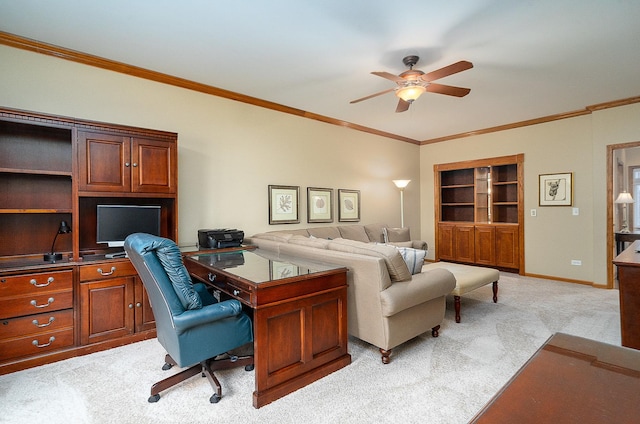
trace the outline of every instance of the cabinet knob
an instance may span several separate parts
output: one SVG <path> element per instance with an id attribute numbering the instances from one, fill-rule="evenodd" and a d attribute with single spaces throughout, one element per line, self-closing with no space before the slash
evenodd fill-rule
<path id="1" fill-rule="evenodd" d="M 141 303 L 139 301 L 137 304 L 136 302 L 136 307 L 140 308 L 141 307 Z"/>
<path id="2" fill-rule="evenodd" d="M 133 304 L 129 304 L 128 307 L 131 309 L 133 309 Z"/>
<path id="3" fill-rule="evenodd" d="M 216 274 L 210 273 L 208 273 L 208 278 L 210 282 L 214 282 L 216 279 Z"/>
<path id="4" fill-rule="evenodd" d="M 237 296 L 241 293 L 239 290 L 235 289 L 234 288 L 233 293 L 236 297 Z"/>
<path id="5" fill-rule="evenodd" d="M 40 345 L 38 340 L 33 340 L 32 343 L 35 347 L 40 348 L 44 348 L 50 345 L 51 345 L 52 342 L 55 341 L 55 337 L 53 336 L 51 336 L 48 343 L 41 345 Z"/>
<path id="6" fill-rule="evenodd" d="M 33 286 L 38 288 L 42 287 L 46 287 L 50 285 L 54 280 L 54 277 L 49 277 L 47 280 L 47 282 L 42 284 L 38 284 L 36 279 L 31 279 L 30 282 Z"/>
<path id="7" fill-rule="evenodd" d="M 125 167 L 129 167 L 130 165 L 129 161 L 128 163 L 127 161 L 125 164 Z"/>
<path id="8" fill-rule="evenodd" d="M 101 267 L 97 269 L 97 272 L 103 276 L 107 276 L 111 275 L 116 271 L 116 267 L 114 266 L 112 266 L 109 272 L 104 272 Z"/>
<path id="9" fill-rule="evenodd" d="M 37 308 L 44 308 L 49 306 L 54 302 L 54 298 L 53 297 L 49 297 L 48 300 L 47 304 L 38 305 L 36 301 L 37 300 L 31 300 L 30 303 L 33 306 Z"/>
<path id="10" fill-rule="evenodd" d="M 133 163 L 133 167 L 137 167 L 139 165 L 137 163 Z"/>

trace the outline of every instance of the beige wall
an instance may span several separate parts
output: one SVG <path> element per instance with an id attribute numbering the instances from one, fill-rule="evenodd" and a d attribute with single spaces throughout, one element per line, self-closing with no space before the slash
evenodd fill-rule
<path id="1" fill-rule="evenodd" d="M 0 106 L 177 132 L 179 136 L 179 242 L 183 245 L 195 243 L 198 228 L 233 227 L 243 229 L 247 235 L 272 229 L 306 227 L 306 187 L 319 187 L 355 189 L 361 191 L 361 223 L 385 222 L 393 226 L 400 226 L 400 196 L 391 179 L 412 179 L 405 193 L 405 223 L 416 235 L 420 235 L 419 194 L 420 176 L 418 146 L 268 110 L 233 101 L 135 78 L 0 45 Z M 301 190 L 300 224 L 268 226 L 268 184 L 297 185 Z"/>
<path id="2" fill-rule="evenodd" d="M 434 244 L 434 218 L 433 203 L 434 193 L 433 164 L 524 153 L 525 261 L 525 273 L 550 276 L 589 282 L 599 285 L 606 285 L 606 208 L 608 200 L 606 196 L 606 146 L 610 144 L 640 141 L 640 105 L 636 104 L 594 112 L 591 114 L 542 124 L 465 138 L 421 147 L 421 194 L 422 238 Z M 538 202 L 538 174 L 573 172 L 574 182 L 574 208 L 579 208 L 579 216 L 572 215 L 572 207 L 539 207 Z M 571 265 L 572 259 L 582 260 L 582 266 Z M 536 209 L 537 217 L 531 217 L 531 209 Z"/>
<path id="3" fill-rule="evenodd" d="M 589 115 L 506 131 L 465 138 L 421 147 L 190 91 L 143 80 L 0 45 L 0 106 L 177 132 L 179 136 L 179 242 L 183 245 L 195 243 L 197 229 L 207 227 L 239 227 L 249 234 L 285 227 L 268 225 L 267 184 L 297 185 L 301 187 L 301 224 L 285 226 L 294 228 L 306 226 L 306 186 L 358 189 L 362 192 L 362 223 L 386 222 L 390 225 L 400 225 L 399 193 L 390 180 L 400 178 L 412 180 L 405 193 L 405 224 L 411 227 L 414 237 L 420 236 L 434 246 L 433 164 L 525 153 L 525 266 L 528 273 L 606 284 L 606 145 L 640 140 L 640 104 L 597 111 Z M 538 174 L 573 171 L 575 180 L 574 205 L 581 213 L 573 217 L 570 207 L 538 207 Z M 570 259 L 582 260 L 580 267 L 570 265 Z M 530 210 L 536 208 L 538 217 L 530 217 Z"/>

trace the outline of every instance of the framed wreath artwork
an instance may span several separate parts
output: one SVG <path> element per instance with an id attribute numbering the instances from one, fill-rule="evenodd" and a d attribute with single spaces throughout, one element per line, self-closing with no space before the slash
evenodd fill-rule
<path id="1" fill-rule="evenodd" d="M 268 185 L 269 201 L 269 224 L 278 224 L 299 223 L 299 186 Z"/>
<path id="2" fill-rule="evenodd" d="M 307 219 L 308 223 L 329 223 L 333 222 L 333 205 L 332 201 L 333 197 L 333 189 L 329 188 L 323 188 L 307 187 Z"/>

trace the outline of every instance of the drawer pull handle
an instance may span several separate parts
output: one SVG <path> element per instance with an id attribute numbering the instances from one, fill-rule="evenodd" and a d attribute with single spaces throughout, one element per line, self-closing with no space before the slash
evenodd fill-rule
<path id="1" fill-rule="evenodd" d="M 234 295 L 237 296 L 241 293 L 240 290 L 234 289 L 233 292 Z"/>
<path id="2" fill-rule="evenodd" d="M 38 341 L 39 340 L 33 340 L 32 343 L 35 347 L 40 348 L 44 348 L 49 346 L 54 340 L 55 342 L 55 338 L 56 337 L 52 336 L 49 338 L 49 342 L 46 344 L 40 345 Z"/>
<path id="3" fill-rule="evenodd" d="M 110 271 L 108 272 L 103 272 L 102 268 L 98 268 L 97 271 L 97 272 L 103 276 L 107 276 L 111 275 L 116 271 L 116 267 L 114 266 L 112 266 Z"/>
<path id="4" fill-rule="evenodd" d="M 49 306 L 54 302 L 54 298 L 52 297 L 51 296 L 48 300 L 47 304 L 42 305 L 38 305 L 36 301 L 37 300 L 31 300 L 30 304 L 35 307 L 38 308 L 44 308 Z"/>
<path id="5" fill-rule="evenodd" d="M 35 320 L 35 318 L 32 322 L 35 326 L 40 328 L 49 326 L 50 325 L 54 322 L 55 318 L 56 317 L 50 317 L 47 323 L 41 324 L 39 324 L 38 320 Z"/>
<path id="6" fill-rule="evenodd" d="M 50 285 L 54 280 L 54 277 L 50 277 L 47 279 L 47 283 L 43 284 L 38 284 L 36 279 L 31 279 L 30 282 L 33 286 L 38 288 L 42 287 L 46 287 Z"/>
<path id="7" fill-rule="evenodd" d="M 208 274 L 208 278 L 210 282 L 214 282 L 216 279 L 216 274 L 210 273 Z"/>

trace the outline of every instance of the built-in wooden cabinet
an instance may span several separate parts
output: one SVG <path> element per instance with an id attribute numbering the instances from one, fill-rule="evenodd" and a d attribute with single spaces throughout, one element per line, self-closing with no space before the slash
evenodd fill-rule
<path id="1" fill-rule="evenodd" d="M 80 290 L 80 317 L 81 325 L 80 344 L 95 343 L 119 338 L 143 331 L 147 331 L 155 327 L 155 321 L 146 292 L 131 262 L 127 259 L 118 260 L 79 266 Z"/>
<path id="2" fill-rule="evenodd" d="M 177 135 L 173 133 L 0 108 L 0 374 L 155 336 L 155 323 L 145 290 L 128 259 L 106 259 L 105 254 L 114 250 L 96 242 L 97 204 L 156 205 L 161 207 L 161 235 L 177 241 Z M 53 251 L 62 254 L 62 260 L 45 262 L 44 255 Z M 72 232 L 56 235 L 62 221 L 69 223 Z"/>
<path id="3" fill-rule="evenodd" d="M 434 165 L 435 175 L 436 259 L 490 266 L 515 271 L 524 272 L 523 245 L 523 169 L 524 155 L 516 155 L 445 164 Z"/>

